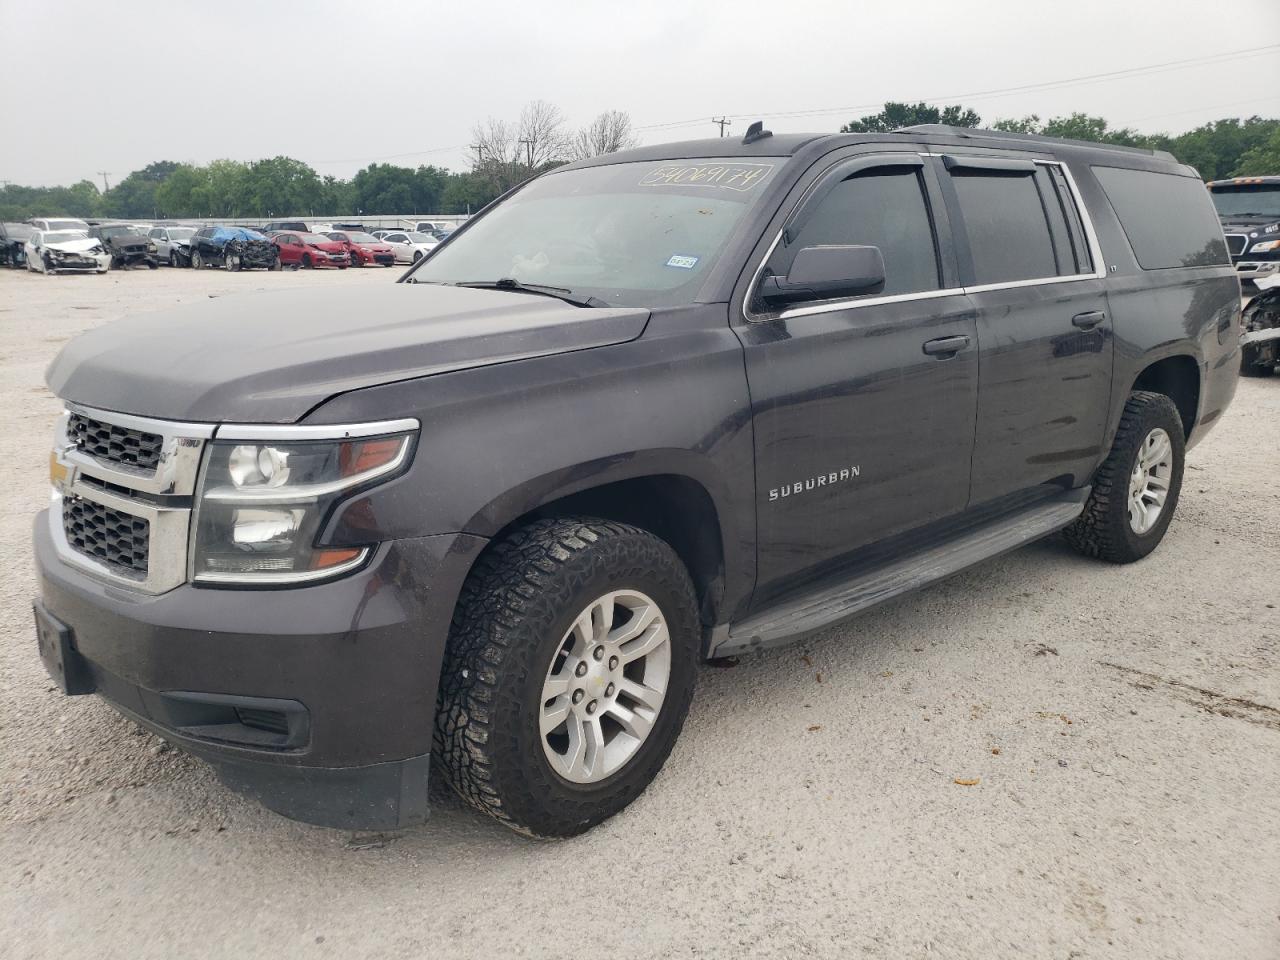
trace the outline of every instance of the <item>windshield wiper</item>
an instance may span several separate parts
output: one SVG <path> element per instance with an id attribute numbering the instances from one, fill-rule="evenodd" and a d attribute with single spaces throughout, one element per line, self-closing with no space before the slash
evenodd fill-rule
<path id="1" fill-rule="evenodd" d="M 549 296 L 577 306 L 586 307 L 608 307 L 608 303 L 594 296 L 583 297 L 572 293 L 571 289 L 539 284 L 527 284 L 512 278 L 503 278 L 493 281 L 479 281 L 459 282 L 452 285 L 463 287 L 503 290 Z"/>

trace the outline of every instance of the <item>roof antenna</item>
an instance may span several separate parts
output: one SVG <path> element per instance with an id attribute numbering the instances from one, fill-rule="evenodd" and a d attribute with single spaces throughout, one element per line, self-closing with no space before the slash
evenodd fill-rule
<path id="1" fill-rule="evenodd" d="M 764 129 L 762 121 L 756 121 L 749 126 L 741 142 L 745 146 L 772 136 L 772 131 Z"/>

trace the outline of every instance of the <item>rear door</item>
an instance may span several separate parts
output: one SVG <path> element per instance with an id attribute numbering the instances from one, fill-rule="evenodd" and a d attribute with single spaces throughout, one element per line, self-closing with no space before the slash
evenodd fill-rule
<path id="1" fill-rule="evenodd" d="M 973 309 L 957 284 L 944 207 L 927 163 L 915 152 L 866 154 L 828 162 L 792 209 L 754 277 L 744 309 L 748 322 L 739 326 L 752 401 L 756 458 L 758 545 L 758 605 L 797 585 L 796 574 L 819 575 L 864 545 L 962 511 L 967 503 L 978 389 L 977 331 Z M 753 296 L 765 275 L 786 276 L 798 249 L 827 243 L 879 246 L 887 268 L 885 288 L 870 295 L 770 309 Z"/>
<path id="2" fill-rule="evenodd" d="M 976 506 L 1047 483 L 1075 487 L 1087 482 L 1102 456 L 1109 408 L 1114 344 L 1100 258 L 1086 212 L 1062 163 L 1041 158 L 951 153 L 932 158 L 944 189 L 957 240 L 957 256 L 962 283 L 977 313 L 980 387 L 972 480 L 972 504 Z"/>

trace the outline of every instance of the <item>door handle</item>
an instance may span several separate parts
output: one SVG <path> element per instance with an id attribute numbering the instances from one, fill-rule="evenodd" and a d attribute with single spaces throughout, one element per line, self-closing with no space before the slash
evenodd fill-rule
<path id="1" fill-rule="evenodd" d="M 1104 321 L 1106 316 L 1105 312 L 1101 311 L 1090 311 L 1075 315 L 1072 319 L 1072 324 L 1078 328 L 1086 330 L 1091 329 Z"/>
<path id="2" fill-rule="evenodd" d="M 969 346 L 970 338 L 966 335 L 959 335 L 931 340 L 924 343 L 922 347 L 924 353 L 931 356 L 936 356 L 942 359 L 947 359 Z"/>

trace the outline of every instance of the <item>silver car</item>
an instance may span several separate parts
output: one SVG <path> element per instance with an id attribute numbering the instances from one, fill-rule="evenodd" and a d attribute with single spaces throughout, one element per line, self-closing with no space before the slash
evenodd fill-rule
<path id="1" fill-rule="evenodd" d="M 185 267 L 190 265 L 190 241 L 196 230 L 194 227 L 176 226 L 158 226 L 151 229 L 148 237 L 156 247 L 156 256 L 159 261 L 174 267 Z"/>

